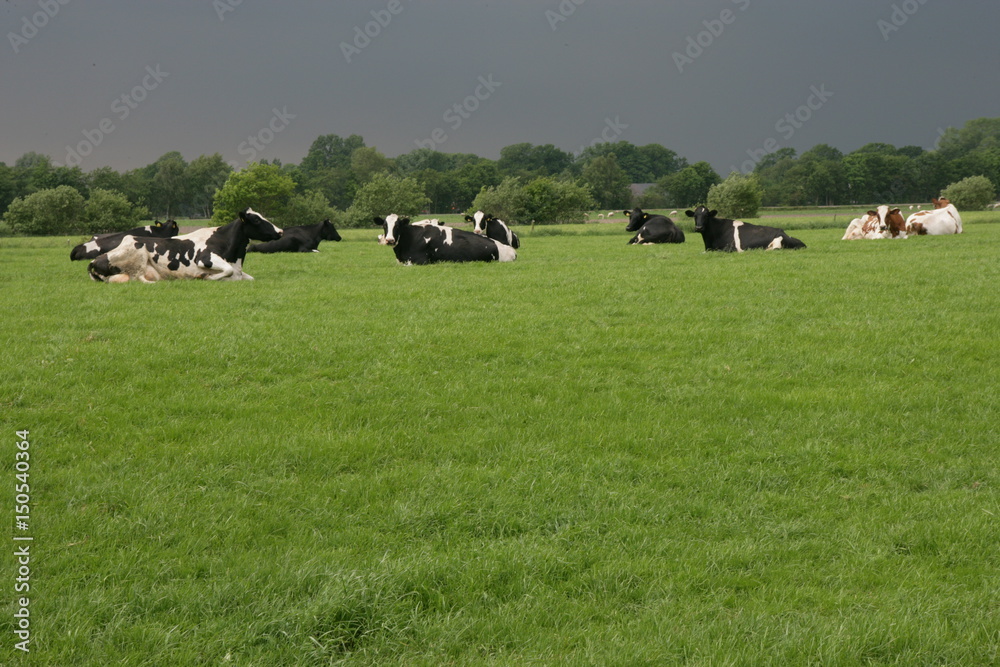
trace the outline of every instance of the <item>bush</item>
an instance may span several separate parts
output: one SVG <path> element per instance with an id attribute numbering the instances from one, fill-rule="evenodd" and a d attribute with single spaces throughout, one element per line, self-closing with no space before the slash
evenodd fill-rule
<path id="1" fill-rule="evenodd" d="M 506 179 L 496 187 L 484 187 L 473 202 L 470 211 L 481 210 L 509 223 L 526 223 L 535 222 L 540 224 L 584 222 L 585 212 L 596 205 L 587 187 L 546 177 L 538 178 L 522 186 L 519 179 L 511 177 Z"/>
<path id="2" fill-rule="evenodd" d="M 981 211 L 996 200 L 996 192 L 990 180 L 984 176 L 971 176 L 948 186 L 942 193 L 942 197 L 947 198 L 959 211 Z"/>
<path id="3" fill-rule="evenodd" d="M 404 178 L 383 172 L 375 175 L 370 181 L 359 188 L 355 195 L 353 203 L 346 212 L 343 221 L 345 227 L 370 227 L 374 216 L 382 217 L 394 213 L 400 216 L 415 216 L 425 209 L 431 203 L 419 183 L 414 178 Z"/>
<path id="4" fill-rule="evenodd" d="M 90 235 L 121 231 L 127 230 L 138 226 L 141 221 L 150 217 L 150 212 L 145 207 L 135 206 L 121 193 L 113 191 L 96 188 L 90 191 L 90 199 L 86 202 L 81 222 L 74 231 L 83 234 Z"/>
<path id="5" fill-rule="evenodd" d="M 276 224 L 282 224 L 281 220 L 294 193 L 295 184 L 291 177 L 281 171 L 280 166 L 258 163 L 253 163 L 243 170 L 231 173 L 222 187 L 217 190 L 213 199 L 213 223 L 217 225 L 227 224 L 237 218 L 240 211 L 250 207 Z"/>
<path id="6" fill-rule="evenodd" d="M 332 207 L 327 199 L 321 192 L 310 190 L 304 194 L 292 196 L 281 219 L 284 226 L 316 224 L 328 219 L 339 227 L 341 215 L 336 209 Z"/>
<path id="7" fill-rule="evenodd" d="M 507 177 L 498 186 L 483 186 L 478 194 L 474 199 L 468 212 L 472 214 L 480 210 L 506 222 L 511 223 L 530 221 L 528 213 L 528 200 L 523 187 L 519 179 L 515 177 Z"/>
<path id="8" fill-rule="evenodd" d="M 717 209 L 720 217 L 736 219 L 743 218 L 756 218 L 761 206 L 763 191 L 756 176 L 752 174 L 748 176 L 734 171 L 726 180 L 711 187 L 708 192 L 707 205 L 709 209 Z"/>
<path id="9" fill-rule="evenodd" d="M 67 185 L 63 185 L 52 189 L 41 190 L 25 197 L 15 198 L 11 203 L 5 216 L 5 221 L 14 233 L 34 236 L 68 234 L 74 233 L 79 227 L 84 215 L 85 201 L 82 195 L 74 188 Z"/>

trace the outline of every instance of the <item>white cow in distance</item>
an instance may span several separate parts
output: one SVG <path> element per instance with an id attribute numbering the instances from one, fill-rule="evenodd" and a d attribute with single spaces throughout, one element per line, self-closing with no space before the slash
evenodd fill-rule
<path id="1" fill-rule="evenodd" d="M 956 208 L 947 198 L 933 198 L 934 209 L 930 210 L 917 212 L 908 217 L 905 224 L 907 233 L 918 235 L 947 235 L 963 233 L 961 217 Z"/>

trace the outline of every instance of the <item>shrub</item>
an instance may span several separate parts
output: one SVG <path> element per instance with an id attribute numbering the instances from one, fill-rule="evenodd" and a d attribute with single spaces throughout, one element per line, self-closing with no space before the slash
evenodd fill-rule
<path id="1" fill-rule="evenodd" d="M 250 207 L 280 226 L 282 217 L 294 193 L 295 183 L 290 176 L 282 172 L 280 166 L 257 163 L 253 163 L 241 171 L 231 173 L 222 187 L 217 190 L 213 199 L 213 222 L 217 225 L 227 224 L 237 218 L 240 211 Z"/>
<path id="2" fill-rule="evenodd" d="M 588 188 L 571 182 L 561 181 L 546 177 L 538 178 L 523 186 L 518 178 L 509 177 L 495 187 L 484 187 L 473 202 L 470 211 L 482 210 L 510 223 L 559 223 L 584 222 L 586 211 L 593 208 L 595 204 Z"/>
<path id="3" fill-rule="evenodd" d="M 942 196 L 950 201 L 959 211 L 981 211 L 996 200 L 996 192 L 990 180 L 986 176 L 979 176 L 972 176 L 951 184 L 942 192 Z"/>
<path id="4" fill-rule="evenodd" d="M 78 228 L 83 217 L 85 205 L 84 197 L 74 188 L 67 185 L 63 185 L 52 189 L 41 190 L 25 197 L 15 198 L 8 208 L 5 219 L 12 231 L 18 234 L 38 236 L 45 235 L 71 234 Z"/>
<path id="5" fill-rule="evenodd" d="M 291 198 L 282 217 L 282 224 L 286 226 L 297 225 L 310 225 L 319 223 L 326 219 L 330 219 L 335 225 L 339 226 L 341 214 L 334 208 L 330 204 L 326 197 L 320 192 L 311 190 L 301 195 L 296 195 Z"/>
<path id="6" fill-rule="evenodd" d="M 384 173 L 375 174 L 370 181 L 359 188 L 355 195 L 353 203 L 346 212 L 343 221 L 345 227 L 367 227 L 372 225 L 372 218 L 376 216 L 384 217 L 393 213 L 402 216 L 415 216 L 425 209 L 431 203 L 419 183 L 414 178 L 405 178 Z"/>
<path id="7" fill-rule="evenodd" d="M 737 219 L 742 218 L 756 218 L 761 206 L 763 192 L 756 175 L 752 174 L 748 176 L 734 171 L 726 180 L 711 187 L 708 192 L 707 201 L 708 208 L 718 210 L 720 217 Z"/>
<path id="8" fill-rule="evenodd" d="M 521 183 L 517 177 L 507 177 L 498 186 L 483 186 L 471 205 L 469 213 L 481 210 L 509 223 L 523 222 L 531 219 L 528 215 L 528 201 Z"/>
<path id="9" fill-rule="evenodd" d="M 122 194 L 116 191 L 93 188 L 90 193 L 90 199 L 86 202 L 80 223 L 74 231 L 88 235 L 99 234 L 127 230 L 138 226 L 140 221 L 150 217 L 150 212 L 145 207 L 135 206 Z"/>

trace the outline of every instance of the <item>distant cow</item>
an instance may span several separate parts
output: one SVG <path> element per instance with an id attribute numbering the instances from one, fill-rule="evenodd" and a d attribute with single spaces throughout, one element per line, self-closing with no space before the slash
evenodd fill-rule
<path id="1" fill-rule="evenodd" d="M 243 272 L 242 265 L 249 240 L 270 241 L 281 238 L 282 230 L 255 211 L 248 208 L 240 213 L 238 219 L 225 226 L 201 229 L 186 235 L 163 239 L 148 237 L 126 236 L 116 248 L 92 261 L 88 268 L 92 280 L 108 282 L 125 282 L 136 280 L 147 283 L 171 279 L 201 279 L 230 281 L 254 279 Z"/>
<path id="2" fill-rule="evenodd" d="M 943 235 L 958 234 L 963 232 L 961 217 L 956 208 L 947 198 L 933 198 L 934 210 L 921 211 L 913 214 L 906 219 L 905 228 L 907 232 L 918 235 Z"/>
<path id="3" fill-rule="evenodd" d="M 688 210 L 684 213 L 689 217 L 694 218 L 694 230 L 702 235 L 705 245 L 706 251 L 742 252 L 751 249 L 795 249 L 807 247 L 798 239 L 788 236 L 782 229 L 751 224 L 732 219 L 718 218 L 716 210 L 709 210 L 703 206 L 698 206 L 694 211 Z"/>
<path id="4" fill-rule="evenodd" d="M 409 218 L 391 214 L 385 218 L 373 217 L 374 223 L 383 227 L 383 234 L 379 236 L 379 243 L 392 247 L 398 262 L 405 265 L 419 265 L 440 262 L 498 261 L 507 262 L 516 260 L 516 252 L 511 246 L 476 234 L 441 225 L 425 224 L 411 224 Z"/>
<path id="5" fill-rule="evenodd" d="M 630 218 L 625 232 L 638 232 L 627 244 L 636 244 L 682 243 L 686 240 L 683 231 L 678 228 L 670 218 L 662 215 L 652 215 L 637 208 L 631 211 L 625 209 L 624 214 Z"/>
<path id="6" fill-rule="evenodd" d="M 325 219 L 323 222 L 313 225 L 294 226 L 285 228 L 280 239 L 264 243 L 251 245 L 247 248 L 247 252 L 273 253 L 286 252 L 295 253 L 318 252 L 318 245 L 322 240 L 338 242 L 343 240 L 329 219 Z"/>
<path id="7" fill-rule="evenodd" d="M 93 259 L 117 247 L 125 236 L 143 236 L 161 238 L 168 238 L 178 234 L 179 228 L 175 220 L 169 220 L 165 223 L 155 222 L 151 225 L 136 228 L 128 231 L 98 235 L 93 236 L 88 242 L 80 244 L 72 249 L 70 259 L 73 261 L 89 259 Z"/>
<path id="8" fill-rule="evenodd" d="M 496 241 L 503 243 L 516 249 L 520 247 L 518 236 L 511 231 L 507 224 L 491 215 L 485 214 L 481 211 L 477 211 L 473 216 L 465 215 L 465 221 L 474 223 L 474 233 L 485 236 Z"/>
<path id="9" fill-rule="evenodd" d="M 853 219 L 841 240 L 900 238 L 907 238 L 905 222 L 898 208 L 890 209 L 888 205 L 883 205 L 874 210 L 869 210 L 863 217 Z"/>

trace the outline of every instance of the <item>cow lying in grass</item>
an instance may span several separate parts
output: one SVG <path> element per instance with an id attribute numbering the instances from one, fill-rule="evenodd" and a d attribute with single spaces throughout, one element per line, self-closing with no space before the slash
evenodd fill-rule
<path id="1" fill-rule="evenodd" d="M 465 215 L 465 221 L 474 223 L 474 233 L 481 235 L 507 245 L 515 249 L 520 247 L 519 239 L 517 235 L 512 232 L 507 224 L 490 214 L 486 214 L 481 211 L 477 211 L 473 216 Z"/>
<path id="2" fill-rule="evenodd" d="M 807 247 L 798 239 L 788 236 L 782 229 L 751 224 L 732 219 L 718 218 L 716 210 L 709 210 L 702 205 L 693 210 L 686 210 L 686 216 L 694 218 L 695 225 L 694 231 L 701 234 L 707 251 L 741 252 L 751 249 L 795 249 Z"/>
<path id="3" fill-rule="evenodd" d="M 338 242 L 343 240 L 330 220 L 328 219 L 315 225 L 294 226 L 285 228 L 280 239 L 259 244 L 250 245 L 246 251 L 250 252 L 270 253 L 289 252 L 318 252 L 318 244 L 324 240 Z"/>
<path id="4" fill-rule="evenodd" d="M 866 215 L 852 220 L 841 240 L 846 240 L 898 238 L 907 238 L 905 222 L 898 208 L 890 209 L 888 205 L 883 205 L 874 210 L 868 211 Z"/>
<path id="5" fill-rule="evenodd" d="M 624 214 L 629 217 L 629 222 L 624 231 L 637 233 L 627 244 L 641 244 L 645 245 L 665 243 L 682 243 L 686 240 L 683 231 L 678 228 L 670 218 L 662 215 L 652 215 L 637 208 L 631 211 L 625 209 Z"/>
<path id="6" fill-rule="evenodd" d="M 168 220 L 165 224 L 157 221 L 150 225 L 133 229 L 128 231 L 111 233 L 93 236 L 88 242 L 80 244 L 73 248 L 70 257 L 71 261 L 76 261 L 95 258 L 117 247 L 125 236 L 140 236 L 160 238 L 168 238 L 178 234 L 179 228 L 175 220 Z"/>
<path id="7" fill-rule="evenodd" d="M 127 282 L 131 280 L 146 282 L 175 279 L 242 280 L 254 280 L 242 271 L 242 266 L 249 240 L 271 241 L 281 237 L 282 230 L 248 207 L 239 214 L 238 219 L 225 226 L 202 229 L 187 235 L 163 239 L 148 237 L 126 236 L 116 248 L 90 262 L 88 270 L 92 280 L 108 282 Z"/>
<path id="8" fill-rule="evenodd" d="M 509 245 L 472 233 L 442 225 L 411 223 L 409 218 L 391 214 L 385 218 L 373 217 L 373 223 L 383 227 L 383 233 L 379 237 L 379 244 L 392 247 L 398 262 L 405 265 L 418 265 L 445 262 L 496 261 L 507 262 L 516 260 L 516 251 Z"/>
<path id="9" fill-rule="evenodd" d="M 934 210 L 920 211 L 909 216 L 905 222 L 905 228 L 907 232 L 918 235 L 946 235 L 963 233 L 961 216 L 954 205 L 946 198 L 933 198 Z"/>

